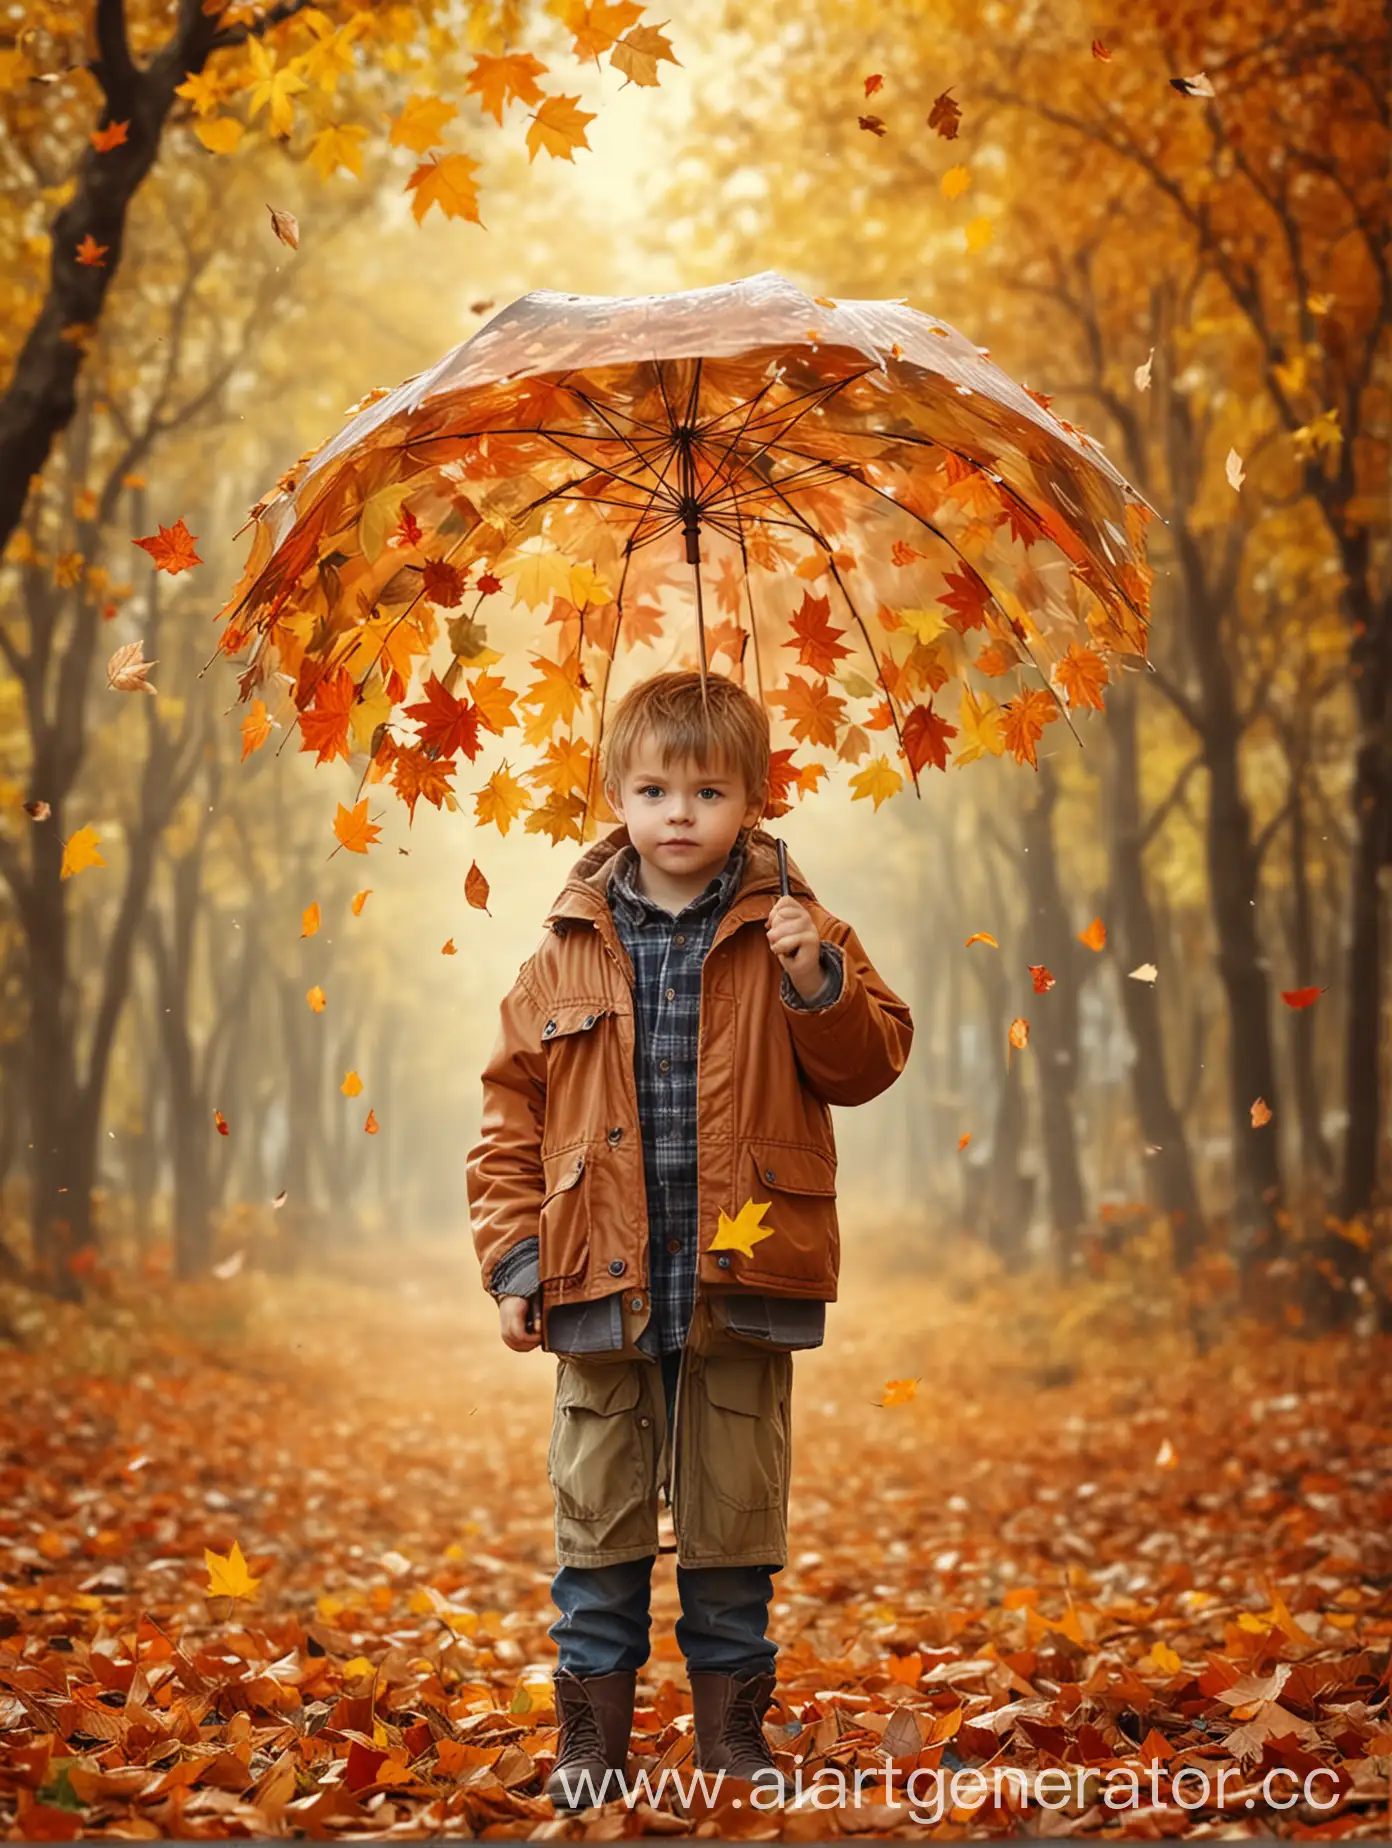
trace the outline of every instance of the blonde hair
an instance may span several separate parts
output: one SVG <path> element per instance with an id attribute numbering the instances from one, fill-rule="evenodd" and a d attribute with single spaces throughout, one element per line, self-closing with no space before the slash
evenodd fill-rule
<path id="1" fill-rule="evenodd" d="M 635 685 L 624 695 L 610 716 L 601 742 L 600 771 L 606 789 L 617 789 L 628 770 L 637 742 L 650 731 L 660 749 L 664 769 L 676 758 L 709 765 L 720 762 L 741 776 L 751 800 L 766 795 L 770 758 L 770 730 L 767 712 L 742 688 L 724 675 L 707 673 L 704 699 L 699 671 L 685 670 L 658 674 Z"/>

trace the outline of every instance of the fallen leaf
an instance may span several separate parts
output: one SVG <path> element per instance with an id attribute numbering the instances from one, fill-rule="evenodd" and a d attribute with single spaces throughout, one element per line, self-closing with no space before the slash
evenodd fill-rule
<path id="1" fill-rule="evenodd" d="M 273 1199 L 271 1203 L 273 1210 L 278 1210 L 283 1207 L 286 1202 L 288 1196 L 286 1190 L 281 1190 Z"/>
<path id="2" fill-rule="evenodd" d="M 321 919 L 320 908 L 317 902 L 313 902 L 302 912 L 302 928 L 300 934 L 302 938 L 312 936 L 319 930 Z"/>
<path id="3" fill-rule="evenodd" d="M 1272 1121 L 1273 1111 L 1259 1095 L 1250 1106 L 1250 1118 L 1253 1127 L 1261 1127 Z"/>
<path id="4" fill-rule="evenodd" d="M 960 107 L 951 96 L 950 88 L 940 94 L 934 101 L 925 123 L 945 139 L 956 139 L 961 114 Z"/>
<path id="5" fill-rule="evenodd" d="M 1154 984 L 1158 975 L 1158 968 L 1152 963 L 1146 962 L 1129 972 L 1129 978 Z"/>
<path id="6" fill-rule="evenodd" d="M 965 1149 L 972 1139 L 971 1132 L 965 1132 L 959 1138 L 957 1146 L 959 1152 Z"/>
<path id="7" fill-rule="evenodd" d="M 220 1280 L 229 1280 L 240 1272 L 243 1266 L 246 1254 L 243 1248 L 222 1262 L 212 1267 L 211 1275 Z"/>
<path id="8" fill-rule="evenodd" d="M 125 692 L 141 691 L 154 695 L 156 690 L 145 677 L 157 662 L 143 660 L 143 641 L 137 640 L 117 648 L 108 659 L 107 668 L 108 685 L 110 689 Z"/>
<path id="9" fill-rule="evenodd" d="M 959 163 L 946 170 L 940 182 L 940 187 L 944 197 L 950 201 L 964 194 L 970 184 L 970 170 L 966 165 Z"/>
<path id="10" fill-rule="evenodd" d="M 38 799 L 23 803 L 24 811 L 36 822 L 41 822 L 50 818 L 51 814 L 51 806 L 46 800 Z"/>
<path id="11" fill-rule="evenodd" d="M 464 889 L 467 902 L 473 907 L 488 912 L 489 883 L 475 862 L 472 862 L 465 878 Z"/>
<path id="12" fill-rule="evenodd" d="M 365 1134 L 376 1135 L 379 1131 L 380 1126 L 376 1118 L 374 1109 L 370 1108 L 364 1125 Z"/>
<path id="13" fill-rule="evenodd" d="M 1190 97 L 1199 96 L 1212 98 L 1216 94 L 1210 81 L 1202 70 L 1189 77 L 1169 78 L 1170 85 L 1182 94 Z"/>
<path id="14" fill-rule="evenodd" d="M 883 74 L 876 73 L 868 76 L 864 80 L 864 93 L 867 98 L 877 92 L 883 85 Z"/>
<path id="15" fill-rule="evenodd" d="M 1234 490 L 1239 490 L 1245 479 L 1245 474 L 1241 457 L 1234 448 L 1230 448 L 1225 461 L 1225 474 L 1228 481 Z"/>
<path id="16" fill-rule="evenodd" d="M 1094 38 L 1091 45 L 1091 52 L 1094 59 L 1101 61 L 1111 61 L 1112 54 L 1101 40 Z"/>
<path id="17" fill-rule="evenodd" d="M 998 941 L 989 932 L 979 931 L 974 933 L 965 940 L 964 947 L 969 947 L 977 942 L 982 942 L 991 947 L 999 948 Z"/>
<path id="18" fill-rule="evenodd" d="M 355 1097 L 361 1093 L 363 1085 L 359 1075 L 354 1071 L 350 1070 L 346 1074 L 340 1086 L 341 1093 L 348 1097 Z"/>
<path id="19" fill-rule="evenodd" d="M 1171 1468 L 1176 1466 L 1177 1456 L 1170 1439 L 1166 1436 L 1162 1441 L 1156 1454 L 1155 1461 L 1156 1466 L 1164 1468 Z"/>
<path id="20" fill-rule="evenodd" d="M 122 121 L 114 121 L 97 130 L 91 131 L 89 136 L 90 144 L 99 154 L 109 152 L 128 142 L 129 119 Z"/>
<path id="21" fill-rule="evenodd" d="M 1029 1021 L 1023 1017 L 1016 1017 L 1010 1024 L 1008 1036 L 1010 1046 L 1016 1049 L 1023 1049 L 1028 1045 L 1029 1031 Z"/>
<path id="22" fill-rule="evenodd" d="M 1107 939 L 1106 927 L 1100 917 L 1096 917 L 1078 936 L 1077 940 L 1093 951 L 1099 952 L 1105 947 Z"/>
<path id="23" fill-rule="evenodd" d="M 1028 965 L 1029 973 L 1031 974 L 1034 992 L 1041 994 L 1048 992 L 1055 984 L 1055 979 L 1045 965 Z"/>
<path id="24" fill-rule="evenodd" d="M 882 137 L 888 132 L 882 118 L 872 114 L 865 114 L 858 117 L 858 125 L 864 131 L 872 132 L 878 137 Z"/>
<path id="25" fill-rule="evenodd" d="M 367 888 L 356 893 L 351 902 L 351 913 L 356 917 L 360 916 L 366 901 L 373 888 Z"/>
<path id="26" fill-rule="evenodd" d="M 366 854 L 369 846 L 377 840 L 380 834 L 380 825 L 368 822 L 368 798 L 364 797 L 350 811 L 341 801 L 338 805 L 333 825 L 334 834 L 342 846 L 350 851 Z"/>
<path id="27" fill-rule="evenodd" d="M 60 879 L 65 879 L 91 867 L 106 865 L 105 861 L 98 850 L 100 838 L 89 824 L 77 830 L 65 843 L 60 870 Z"/>
<path id="28" fill-rule="evenodd" d="M 234 1541 L 228 1556 L 221 1556 L 205 1548 L 205 1562 L 209 1572 L 209 1581 L 205 1595 L 230 1597 L 237 1599 L 250 1599 L 262 1580 L 251 1576 L 238 1542 Z"/>
<path id="29" fill-rule="evenodd" d="M 299 249 L 299 231 L 298 222 L 293 214 L 273 207 L 268 204 L 267 209 L 270 213 L 274 234 L 284 244 L 292 248 Z"/>
<path id="30" fill-rule="evenodd" d="M 441 952 L 442 955 L 452 956 L 457 954 L 456 944 L 451 936 L 442 947 Z"/>
<path id="31" fill-rule="evenodd" d="M 326 997 L 322 987 L 316 984 L 310 987 L 306 994 L 306 1001 L 311 1010 L 317 1014 L 323 1012 L 326 1005 Z"/>
<path id="32" fill-rule="evenodd" d="M 110 246 L 96 244 L 95 240 L 88 233 L 75 248 L 76 261 L 81 265 L 88 267 L 103 267 Z"/>
<path id="33" fill-rule="evenodd" d="M 879 1404 L 884 1407 L 890 1407 L 907 1403 L 916 1397 L 917 1378 L 908 1378 L 886 1381 Z"/>
<path id="34" fill-rule="evenodd" d="M 1154 350 L 1153 346 L 1149 351 L 1145 362 L 1134 369 L 1133 378 L 1136 388 L 1142 392 L 1150 388 Z"/>
<path id="35" fill-rule="evenodd" d="M 225 1137 L 231 1135 L 228 1123 L 221 1110 L 214 1110 L 215 1127 L 218 1133 Z"/>
<path id="36" fill-rule="evenodd" d="M 156 568 L 173 576 L 202 562 L 195 550 L 196 536 L 189 532 L 181 516 L 171 528 L 160 524 L 156 535 L 133 539 L 132 543 L 146 550 L 152 559 Z"/>
<path id="37" fill-rule="evenodd" d="M 241 761 L 245 761 L 247 757 L 263 745 L 270 734 L 272 727 L 265 702 L 257 697 L 252 703 L 241 725 Z"/>
<path id="38" fill-rule="evenodd" d="M 1280 991 L 1280 997 L 1285 1004 L 1294 1009 L 1301 1009 L 1309 1006 L 1324 992 L 1327 985 L 1306 987 L 1298 989 Z"/>

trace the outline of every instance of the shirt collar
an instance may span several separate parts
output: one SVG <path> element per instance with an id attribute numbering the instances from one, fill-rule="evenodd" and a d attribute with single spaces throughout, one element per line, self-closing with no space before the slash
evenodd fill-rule
<path id="1" fill-rule="evenodd" d="M 737 839 L 721 872 L 676 915 L 653 900 L 638 887 L 637 876 L 640 861 L 636 850 L 631 843 L 618 850 L 614 859 L 614 869 L 608 884 L 608 894 L 611 904 L 616 900 L 639 920 L 654 916 L 663 921 L 672 922 L 675 917 L 710 910 L 723 911 L 735 896 L 745 871 L 746 836 L 743 832 Z"/>

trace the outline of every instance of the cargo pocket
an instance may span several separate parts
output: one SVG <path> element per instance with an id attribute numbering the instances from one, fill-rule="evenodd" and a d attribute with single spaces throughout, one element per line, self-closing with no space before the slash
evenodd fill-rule
<path id="1" fill-rule="evenodd" d="M 556 1397 L 547 1469 L 554 1496 L 558 1546 L 581 1551 L 610 1549 L 636 1543 L 647 1534 L 641 1518 L 648 1502 L 655 1499 L 649 1486 L 652 1475 L 652 1419 L 643 1425 L 638 1416 L 640 1385 L 636 1362 L 584 1364 L 559 1356 Z"/>
<path id="2" fill-rule="evenodd" d="M 788 1399 L 791 1387 L 791 1356 L 782 1354 L 753 1357 L 706 1356 L 703 1372 L 705 1440 L 702 1446 L 704 1485 L 718 1504 L 739 1514 L 781 1507 L 786 1497 L 788 1469 Z"/>
<path id="3" fill-rule="evenodd" d="M 755 1143 L 748 1145 L 750 1198 L 769 1205 L 764 1224 L 772 1235 L 755 1245 L 752 1257 L 739 1260 L 739 1279 L 755 1290 L 795 1284 L 820 1292 L 829 1286 L 833 1297 L 839 1272 L 840 1246 L 836 1201 L 836 1163 L 834 1157 L 817 1146 Z"/>
<path id="4" fill-rule="evenodd" d="M 538 1217 L 539 1268 L 541 1279 L 573 1281 L 584 1276 L 588 1266 L 590 1239 L 589 1195 L 586 1180 L 587 1148 L 573 1147 L 556 1153 L 542 1153 L 544 1192 Z"/>

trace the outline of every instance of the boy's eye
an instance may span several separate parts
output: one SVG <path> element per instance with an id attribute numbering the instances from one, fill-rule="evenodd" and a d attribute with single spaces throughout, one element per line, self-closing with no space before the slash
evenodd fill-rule
<path id="1" fill-rule="evenodd" d="M 650 784 L 639 787 L 639 795 L 661 794 L 661 786 L 654 784 Z"/>
<path id="2" fill-rule="evenodd" d="M 702 796 L 709 795 L 719 799 L 721 792 L 709 786 L 705 786 L 697 793 Z"/>

